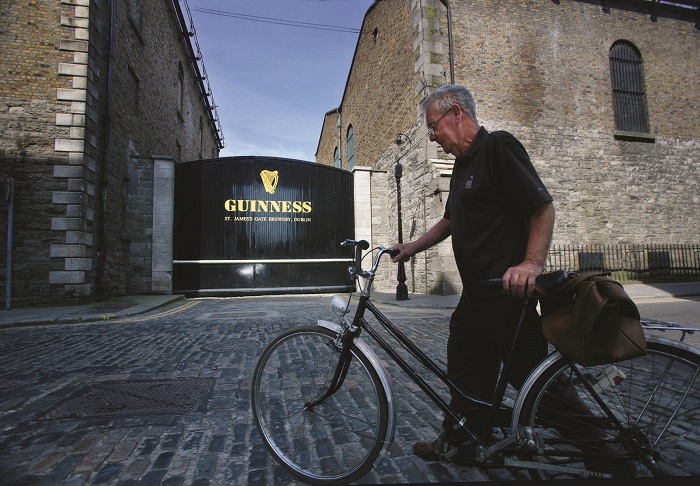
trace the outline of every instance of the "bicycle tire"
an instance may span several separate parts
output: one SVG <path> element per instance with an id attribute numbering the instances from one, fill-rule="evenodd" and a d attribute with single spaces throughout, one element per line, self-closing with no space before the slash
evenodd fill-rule
<path id="1" fill-rule="evenodd" d="M 518 425 L 532 427 L 541 450 L 529 458 L 536 462 L 576 469 L 574 474 L 533 469 L 528 470 L 533 479 L 552 479 L 563 475 L 600 477 L 693 476 L 700 474 L 700 463 L 685 437 L 694 436 L 699 422 L 697 411 L 700 404 L 700 386 L 696 379 L 700 365 L 700 351 L 676 341 L 647 336 L 648 348 L 645 356 L 608 365 L 583 367 L 577 365 L 598 393 L 603 402 L 609 407 L 627 432 L 621 433 L 604 414 L 580 378 L 574 376 L 570 362 L 558 353 L 549 358 L 549 365 L 534 377 L 516 418 Z M 574 391 L 589 411 L 583 411 L 571 402 Z"/>
<path id="2" fill-rule="evenodd" d="M 296 477 L 313 484 L 349 483 L 365 475 L 372 467 L 384 444 L 389 423 L 387 397 L 377 372 L 368 358 L 353 344 L 351 348 L 352 358 L 346 378 L 337 392 L 309 411 L 305 405 L 325 391 L 338 363 L 339 352 L 334 345 L 338 334 L 326 328 L 318 326 L 291 329 L 275 338 L 263 351 L 255 368 L 251 388 L 251 399 L 254 421 L 262 439 L 271 453 L 282 466 Z"/>

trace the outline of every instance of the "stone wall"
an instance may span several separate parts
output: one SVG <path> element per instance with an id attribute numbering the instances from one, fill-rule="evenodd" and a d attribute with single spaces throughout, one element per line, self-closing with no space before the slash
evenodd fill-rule
<path id="1" fill-rule="evenodd" d="M 661 16 L 653 23 L 646 12 L 613 8 L 606 14 L 595 1 L 528 2 L 479 0 L 453 3 L 454 41 L 458 48 L 455 64 L 455 81 L 471 88 L 476 99 L 478 119 L 490 130 L 505 129 L 520 138 L 536 166 L 555 199 L 557 214 L 554 243 L 566 244 L 663 243 L 697 243 L 700 232 L 700 171 L 700 122 L 691 107 L 700 105 L 700 90 L 690 88 L 700 85 L 700 33 L 693 23 Z M 623 39 L 633 43 L 642 55 L 651 133 L 655 138 L 653 144 L 616 138 L 611 86 L 609 52 L 613 42 Z"/>
<path id="2" fill-rule="evenodd" d="M 0 77 L 0 176 L 15 179 L 12 272 L 12 299 L 14 304 L 58 302 L 66 299 L 167 291 L 168 277 L 159 246 L 169 241 L 153 242 L 153 227 L 165 218 L 156 205 L 168 198 L 154 195 L 154 165 L 218 156 L 217 128 L 210 121 L 206 98 L 195 75 L 192 58 L 175 3 L 96 0 L 65 0 L 49 2 L 8 1 L 0 3 Z M 3 237 L 0 246 L 4 262 L 6 253 L 7 204 L 0 204 L 0 225 Z M 0 274 L 7 279 L 4 263 Z M 161 279 L 154 288 L 154 275 Z"/>
<path id="3" fill-rule="evenodd" d="M 416 36 L 418 19 L 413 8 L 415 3 L 402 0 L 384 0 L 374 4 L 366 14 L 359 37 L 340 110 L 342 142 L 342 167 L 347 169 L 347 134 L 349 126 L 353 126 L 355 146 L 355 166 L 366 166 L 372 164 L 395 138 L 398 132 L 406 132 L 416 121 L 416 107 L 420 100 L 414 77 L 417 52 L 411 47 Z M 317 154 L 317 162 L 333 166 L 333 152 L 337 145 L 338 132 L 336 123 L 324 123 Z"/>
<path id="4" fill-rule="evenodd" d="M 340 108 L 341 115 L 375 113 L 383 106 L 399 122 L 386 131 L 387 119 L 358 115 L 354 120 L 356 153 L 361 154 L 360 164 L 374 169 L 372 191 L 383 178 L 384 190 L 371 214 L 379 220 L 378 211 L 386 210 L 385 226 L 372 235 L 377 245 L 397 240 L 395 163 L 398 157 L 404 168 L 402 180 L 402 214 L 404 241 L 419 236 L 442 216 L 452 161 L 427 136 L 424 118 L 417 106 L 429 91 L 453 78 L 470 89 L 476 99 L 478 120 L 489 130 L 508 130 L 521 140 L 555 200 L 557 215 L 554 244 L 697 243 L 700 232 L 700 122 L 692 107 L 700 106 L 700 72 L 700 32 L 692 18 L 661 14 L 652 22 L 648 12 L 613 2 L 606 13 L 598 2 L 565 0 L 559 2 L 512 0 L 451 0 L 454 73 L 450 73 L 448 11 L 441 1 L 396 2 L 381 0 L 368 9 Z M 640 139 L 631 139 L 616 131 L 612 99 L 609 52 L 614 42 L 625 39 L 641 51 L 651 133 Z M 409 291 L 451 293 L 461 288 L 448 240 L 415 258 L 407 267 Z M 402 82 L 375 83 L 373 73 L 384 64 L 387 53 L 398 61 Z M 379 40 L 394 39 L 372 51 L 366 34 L 381 24 Z M 411 135 L 410 147 L 393 145 L 396 130 Z M 389 290 L 395 286 L 394 275 L 377 283 Z M 402 100 L 398 109 L 381 103 L 387 99 Z M 320 149 L 316 161 L 332 160 Z M 403 23 L 407 7 L 411 15 L 410 26 Z"/>

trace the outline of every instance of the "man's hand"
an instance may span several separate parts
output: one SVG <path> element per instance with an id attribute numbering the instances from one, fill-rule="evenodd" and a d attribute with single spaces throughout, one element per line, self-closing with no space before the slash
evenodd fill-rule
<path id="1" fill-rule="evenodd" d="M 532 296 L 535 288 L 535 280 L 542 272 L 543 268 L 540 264 L 529 261 L 525 261 L 520 264 L 508 269 L 502 278 L 503 292 L 511 295 L 515 297 L 523 298 Z"/>
<path id="2" fill-rule="evenodd" d="M 400 252 L 391 258 L 394 263 L 405 262 L 409 261 L 411 257 L 415 255 L 416 251 L 412 249 L 414 245 L 410 243 L 401 243 L 394 246 L 391 248 Z"/>

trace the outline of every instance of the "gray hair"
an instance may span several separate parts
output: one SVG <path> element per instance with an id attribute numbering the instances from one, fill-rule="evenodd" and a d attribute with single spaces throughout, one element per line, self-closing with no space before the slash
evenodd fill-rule
<path id="1" fill-rule="evenodd" d="M 475 102 L 470 92 L 464 86 L 447 84 L 433 90 L 421 104 L 424 113 L 429 106 L 433 105 L 436 110 L 442 112 L 446 112 L 455 103 L 459 106 L 466 115 L 472 120 L 476 122 L 476 111 Z"/>

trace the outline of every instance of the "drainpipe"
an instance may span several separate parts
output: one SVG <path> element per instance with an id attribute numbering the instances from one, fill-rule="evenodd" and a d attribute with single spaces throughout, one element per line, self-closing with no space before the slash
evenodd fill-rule
<path id="1" fill-rule="evenodd" d="M 342 169 L 342 111 L 339 107 L 338 112 L 337 126 L 338 132 L 338 153 L 339 157 L 340 167 L 338 167 Z"/>
<path id="2" fill-rule="evenodd" d="M 450 0 L 445 0 L 447 8 L 448 33 L 449 47 L 450 74 L 451 85 L 455 83 L 454 72 L 453 40 L 452 29 L 452 13 L 451 4 Z"/>

